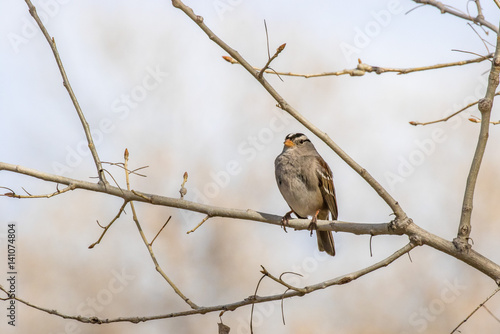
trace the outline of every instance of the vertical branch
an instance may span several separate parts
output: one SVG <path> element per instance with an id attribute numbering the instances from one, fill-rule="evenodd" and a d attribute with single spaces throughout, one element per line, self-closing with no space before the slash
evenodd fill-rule
<path id="1" fill-rule="evenodd" d="M 479 101 L 478 108 L 481 113 L 481 123 L 479 136 L 475 152 L 467 180 L 462 209 L 461 217 L 457 237 L 453 241 L 458 250 L 468 250 L 471 246 L 467 243 L 471 232 L 471 218 L 473 206 L 473 199 L 474 191 L 479 171 L 484 154 L 489 134 L 490 117 L 496 90 L 499 84 L 500 64 L 500 35 L 497 33 L 497 44 L 490 71 L 487 90 L 484 98 Z"/>
<path id="2" fill-rule="evenodd" d="M 89 148 L 91 152 L 98 172 L 99 182 L 103 185 L 107 185 L 108 183 L 105 177 L 103 168 L 95 147 L 91 134 L 89 125 L 85 118 L 77 99 L 70 84 L 57 49 L 55 41 L 50 35 L 38 15 L 35 7 L 30 0 L 25 0 L 28 6 L 30 13 L 40 28 L 51 48 L 63 79 L 63 84 L 67 91 L 77 112 L 85 132 Z"/>
<path id="3" fill-rule="evenodd" d="M 158 272 L 167 282 L 173 289 L 177 295 L 178 295 L 193 309 L 198 309 L 199 307 L 183 294 L 170 278 L 166 274 L 162 269 L 157 260 L 154 253 L 152 246 L 153 242 L 156 238 L 156 236 L 151 243 L 148 242 L 146 237 L 137 217 L 135 207 L 133 201 L 130 201 L 130 204 L 133 216 L 134 221 L 142 239 L 147 248 L 151 258 L 155 266 L 155 268 Z M 124 167 L 126 178 L 126 182 L 127 188 L 130 192 L 130 182 L 128 166 L 129 153 L 127 148 L 124 154 Z M 169 222 L 167 221 L 164 226 Z"/>

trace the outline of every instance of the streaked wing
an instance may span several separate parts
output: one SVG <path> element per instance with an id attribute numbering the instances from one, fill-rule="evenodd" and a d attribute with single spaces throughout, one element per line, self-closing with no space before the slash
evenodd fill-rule
<path id="1" fill-rule="evenodd" d="M 318 161 L 319 167 L 317 171 L 319 179 L 319 184 L 322 195 L 325 200 L 332 215 L 332 219 L 335 220 L 338 218 L 338 211 L 336 198 L 335 191 L 333 183 L 333 179 L 331 170 L 325 161 L 320 157 L 316 160 Z"/>

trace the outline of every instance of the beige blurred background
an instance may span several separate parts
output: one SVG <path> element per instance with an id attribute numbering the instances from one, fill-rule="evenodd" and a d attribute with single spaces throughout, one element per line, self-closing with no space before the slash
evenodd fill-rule
<path id="1" fill-rule="evenodd" d="M 226 54 L 169 1 L 52 1 L 35 2 L 58 46 L 67 73 L 93 132 L 101 160 L 121 163 L 125 147 L 130 151 L 130 167 L 150 166 L 142 171 L 147 177 L 132 177 L 133 189 L 177 198 L 184 171 L 189 173 L 186 199 L 224 207 L 255 210 L 281 215 L 288 209 L 275 184 L 273 163 L 288 132 L 305 132 L 334 171 L 340 220 L 356 222 L 389 222 L 391 211 L 369 186 L 327 147 L 279 109 L 259 84 L 238 65 L 231 65 L 220 58 Z M 480 127 L 466 119 L 479 114 L 474 107 L 448 122 L 417 128 L 407 122 L 436 120 L 483 96 L 490 62 L 398 76 L 394 74 L 309 78 L 265 76 L 288 102 L 326 133 L 385 186 L 418 225 L 450 241 L 456 235 L 465 183 Z M 160 315 L 189 309 L 157 272 L 139 236 L 129 207 L 94 250 L 87 249 L 102 233 L 95 220 L 104 225 L 115 216 L 123 201 L 109 196 L 78 190 L 48 199 L 0 199 L 0 266 L 5 274 L 6 224 L 16 222 L 18 231 L 18 296 L 35 304 L 67 314 L 93 315 L 103 318 Z M 262 1 L 212 0 L 187 2 L 214 32 L 256 66 L 263 66 L 267 59 L 264 19 L 267 23 L 271 53 L 284 42 L 287 49 L 271 64 L 274 70 L 310 74 L 356 67 L 358 58 L 370 65 L 405 68 L 475 58 L 451 49 L 487 54 L 483 42 L 465 21 L 426 6 L 405 14 L 417 5 L 410 1 Z M 153 245 L 158 261 L 177 286 L 198 305 L 207 306 L 234 302 L 252 295 L 260 277 L 260 265 L 277 275 L 287 270 L 302 273 L 303 278 L 289 277 L 290 281 L 302 287 L 366 267 L 388 256 L 407 242 L 407 237 L 383 236 L 373 238 L 371 258 L 368 237 L 336 233 L 337 256 L 331 258 L 317 252 L 316 241 L 305 232 L 284 232 L 276 226 L 230 219 L 211 219 L 194 233 L 185 234 L 203 219 L 204 215 L 137 203 L 135 208 L 150 241 L 170 215 L 172 219 Z M 496 288 L 493 281 L 463 263 L 427 247 L 419 247 L 389 266 L 355 281 L 284 302 L 286 326 L 282 325 L 279 301 L 255 306 L 254 333 L 448 333 Z M 0 3 L 0 160 L 87 181 L 96 174 L 80 123 L 65 90 L 49 46 L 35 26 L 23 0 Z M 136 324 L 88 325 L 52 316 L 18 304 L 17 327 L 7 326 L 5 303 L 1 303 L 0 333 L 216 333 L 219 312 Z M 476 250 L 499 264 L 499 224 L 498 129 L 493 125 L 475 193 L 472 236 Z M 55 192 L 55 185 L 7 172 L 0 172 L 0 185 L 35 194 Z M 500 323 L 482 308 L 461 329 L 463 333 L 499 333 Z M 222 320 L 234 333 L 249 333 L 250 306 L 225 313 Z M 258 295 L 282 293 L 284 288 L 267 279 L 262 282 Z M 486 19 L 497 25 L 500 10 L 492 3 L 482 3 Z M 487 303 L 488 308 L 500 318 L 500 296 Z M 126 185 L 120 169 L 107 166 L 122 187 Z M 475 26 L 476 31 L 492 44 L 496 38 Z M 467 1 L 458 1 L 453 5 L 467 12 Z M 238 166 L 231 176 L 227 172 L 228 164 Z M 495 103 L 492 120 L 499 119 Z"/>

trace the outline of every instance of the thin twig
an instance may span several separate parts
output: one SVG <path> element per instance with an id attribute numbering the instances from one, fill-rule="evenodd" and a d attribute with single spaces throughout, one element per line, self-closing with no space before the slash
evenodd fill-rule
<path id="1" fill-rule="evenodd" d="M 468 25 L 474 32 L 479 38 L 483 44 L 487 52 L 490 53 L 489 49 L 486 43 L 488 42 L 475 30 L 475 28 L 471 25 L 473 24 L 467 23 Z"/>
<path id="2" fill-rule="evenodd" d="M 496 92 L 499 83 L 500 65 L 500 35 L 497 35 L 497 43 L 494 57 L 492 63 L 485 97 L 478 102 L 478 108 L 481 113 L 481 123 L 479 137 L 467 180 L 462 207 L 462 211 L 457 236 L 453 241 L 458 250 L 463 251 L 469 250 L 471 246 L 468 242 L 471 231 L 471 218 L 473 206 L 473 200 L 476 183 L 488 139 L 491 113 Z"/>
<path id="3" fill-rule="evenodd" d="M 496 321 L 500 323 L 500 319 L 494 314 L 489 310 L 487 306 L 483 304 L 482 306 Z"/>
<path id="4" fill-rule="evenodd" d="M 479 14 L 476 16 L 484 19 L 484 14 L 483 16 L 482 8 L 480 2 L 480 0 L 474 0 L 475 4 L 476 4 L 477 12 Z"/>
<path id="5" fill-rule="evenodd" d="M 155 256 L 152 246 L 152 242 L 149 244 L 138 219 L 133 201 L 130 201 L 130 204 L 133 216 L 133 219 L 139 232 L 141 237 L 149 252 L 151 258 L 155 266 L 155 268 L 160 274 L 180 297 L 193 309 L 198 309 L 199 307 L 183 294 L 170 278 L 164 272 L 158 262 Z M 127 190 L 130 191 L 130 179 L 128 169 L 128 163 L 129 153 L 126 148 L 124 155 L 124 168 L 126 179 Z"/>
<path id="6" fill-rule="evenodd" d="M 433 6 L 440 10 L 441 14 L 447 13 L 461 18 L 475 23 L 479 25 L 485 26 L 496 33 L 498 33 L 498 27 L 491 23 L 487 21 L 482 17 L 478 15 L 477 17 L 473 17 L 457 10 L 447 5 L 446 5 L 439 1 L 433 0 L 412 0 L 416 3 Z"/>
<path id="7" fill-rule="evenodd" d="M 158 195 L 147 194 L 136 191 L 121 190 L 114 186 L 102 187 L 95 183 L 47 173 L 21 166 L 0 162 L 0 171 L 5 170 L 51 182 L 69 185 L 73 183 L 76 189 L 83 189 L 122 198 L 122 200 L 143 202 L 161 206 L 177 208 L 205 214 L 214 217 L 222 217 L 247 220 L 266 223 L 281 227 L 281 216 L 256 211 L 248 209 L 244 210 L 219 207 Z M 358 235 L 405 235 L 418 237 L 422 243 L 464 262 L 488 276 L 500 285 L 500 266 L 492 261 L 473 250 L 466 252 L 461 252 L 457 250 L 453 243 L 446 240 L 423 229 L 409 220 L 405 224 L 383 223 L 356 223 L 350 222 L 317 220 L 318 230 L 327 230 L 350 233 Z M 291 219 L 288 227 L 299 230 L 306 230 L 310 224 L 310 219 Z"/>
<path id="8" fill-rule="evenodd" d="M 286 46 L 286 43 L 284 43 L 278 47 L 274 55 L 270 58 L 268 60 L 264 67 L 261 69 L 258 75 L 258 79 L 262 79 L 263 73 L 268 69 L 270 64 L 274 59 L 278 57 L 279 54 L 283 51 Z M 272 71 L 275 73 L 276 73 L 274 70 Z"/>
<path id="9" fill-rule="evenodd" d="M 189 234 L 195 231 L 204 223 L 210 218 L 211 218 L 210 215 L 207 215 L 196 227 L 186 233 Z"/>
<path id="10" fill-rule="evenodd" d="M 473 115 L 468 119 L 470 122 L 477 123 L 481 123 L 481 119 Z M 500 120 L 498 121 L 490 121 L 491 126 L 492 125 L 496 125 L 500 124 Z"/>
<path id="11" fill-rule="evenodd" d="M 469 104 L 457 111 L 441 119 L 436 120 L 427 122 L 421 122 L 411 121 L 408 123 L 415 126 L 420 125 L 426 126 L 425 125 L 433 124 L 441 122 L 445 122 L 462 112 L 471 107 L 479 103 L 480 100 L 470 103 Z M 496 96 L 500 95 L 500 92 L 497 92 L 493 95 Z"/>
<path id="12" fill-rule="evenodd" d="M 475 313 L 490 299 L 498 292 L 500 291 L 500 287 L 498 288 L 496 288 L 493 293 L 489 296 L 472 311 L 467 317 L 463 320 L 452 330 L 450 334 L 452 334 L 457 331 L 459 327 L 467 321 Z"/>
<path id="13" fill-rule="evenodd" d="M 254 295 L 249 298 L 254 300 L 257 299 L 257 292 L 260 285 L 260 284 L 265 277 L 267 275 L 263 275 L 259 280 L 256 286 L 254 293 Z M 250 333 L 253 334 L 253 316 L 255 303 L 252 303 L 251 309 L 250 326 Z"/>
<path id="14" fill-rule="evenodd" d="M 142 169 L 148 168 L 150 166 L 143 166 L 132 170 L 128 170 L 129 174 L 132 174 L 143 177 L 146 177 L 146 175 L 140 174 L 136 172 Z M 117 163 L 102 161 L 102 164 L 108 164 L 112 166 L 116 166 L 123 169 L 124 167 L 124 163 Z"/>
<path id="15" fill-rule="evenodd" d="M 285 321 L 284 310 L 284 298 L 282 298 L 280 302 L 280 303 L 282 318 L 283 325 L 286 325 Z M 283 294 L 283 297 L 289 290 L 288 288 Z"/>
<path id="16" fill-rule="evenodd" d="M 118 213 L 113 219 L 110 223 L 105 226 L 102 226 L 97 220 L 97 224 L 102 228 L 103 228 L 103 231 L 101 235 L 97 241 L 92 244 L 87 248 L 91 249 L 93 248 L 98 244 L 99 244 L 108 230 L 112 225 L 120 216 L 123 211 L 124 213 L 124 210 L 128 202 L 126 199 L 120 208 Z"/>
<path id="17" fill-rule="evenodd" d="M 172 216 L 169 216 L 169 217 L 162 227 L 155 236 L 152 240 L 150 244 L 148 245 L 152 246 L 154 242 L 159 235 L 168 223 L 170 220 Z"/>
<path id="18" fill-rule="evenodd" d="M 370 257 L 373 257 L 372 248 L 372 243 L 373 235 L 370 235 L 369 243 Z"/>
<path id="19" fill-rule="evenodd" d="M 353 76 L 362 76 L 368 73 L 374 73 L 378 74 L 389 73 L 395 73 L 399 75 L 422 71 L 458 66 L 468 65 L 469 64 L 482 62 L 493 57 L 493 54 L 489 54 L 485 56 L 480 56 L 476 58 L 467 60 L 419 67 L 409 68 L 394 68 L 374 66 L 363 63 L 359 60 L 356 68 L 352 69 L 346 69 L 338 71 L 312 74 L 304 74 L 289 72 L 280 72 L 268 69 L 263 72 L 273 74 L 283 76 L 288 76 L 308 78 L 348 75 Z M 232 64 L 240 64 L 239 61 L 229 56 L 222 56 L 223 59 Z M 262 68 L 252 67 L 253 70 L 261 72 Z"/>
<path id="20" fill-rule="evenodd" d="M 22 299 L 17 296 L 12 298 L 28 306 L 39 310 L 62 318 L 75 320 L 83 323 L 104 324 L 122 322 L 127 322 L 136 323 L 154 320 L 180 317 L 185 316 L 230 310 L 232 311 L 244 306 L 290 298 L 303 295 L 302 293 L 293 290 L 282 294 L 273 295 L 261 297 L 255 294 L 249 297 L 239 301 L 227 304 L 205 307 L 200 307 L 196 309 L 153 316 L 137 317 L 100 318 L 96 317 L 86 317 L 79 315 L 76 316 L 65 314 L 53 309 L 44 308 L 30 303 Z M 387 266 L 415 247 L 415 245 L 409 243 L 385 259 L 363 269 L 329 280 L 305 287 L 306 293 L 310 293 L 336 285 L 342 285 L 357 279 L 376 270 Z M 7 293 L 4 289 L 0 287 L 1 290 Z"/>
<path id="21" fill-rule="evenodd" d="M 32 195 L 23 188 L 23 190 L 29 195 L 17 195 L 12 189 L 5 187 L 0 187 L 6 189 L 11 190 L 11 192 L 10 193 L 0 194 L 0 196 L 12 197 L 13 198 L 24 199 L 45 198 L 50 198 L 57 195 L 65 193 L 65 192 L 74 190 L 76 187 L 70 184 L 65 188 L 61 190 L 58 189 L 54 192 L 49 194 L 37 195 Z"/>
<path id="22" fill-rule="evenodd" d="M 28 6 L 31 15 L 38 25 L 49 44 L 51 48 L 60 71 L 63 81 L 64 86 L 68 92 L 82 124 L 87 139 L 88 145 L 93 157 L 97 170 L 99 178 L 99 182 L 106 187 L 108 184 L 103 171 L 101 162 L 94 144 L 89 125 L 85 118 L 78 101 L 73 91 L 67 76 L 58 51 L 56 45 L 54 38 L 51 37 L 38 15 L 35 7 L 30 0 L 25 0 Z"/>
<path id="23" fill-rule="evenodd" d="M 274 276 L 270 273 L 268 271 L 265 267 L 261 265 L 262 271 L 261 269 L 261 273 L 270 278 L 276 282 L 284 286 L 288 289 L 296 291 L 301 293 L 305 293 L 306 291 L 300 288 L 295 287 L 291 285 L 290 285 L 281 279 L 281 277 L 283 274 L 278 278 Z M 287 273 L 301 276 L 302 275 L 292 272 L 287 272 Z"/>

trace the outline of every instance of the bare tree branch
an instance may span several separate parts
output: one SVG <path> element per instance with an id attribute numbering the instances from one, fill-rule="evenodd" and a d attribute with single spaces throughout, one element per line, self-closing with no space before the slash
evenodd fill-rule
<path id="1" fill-rule="evenodd" d="M 19 195 L 9 188 L 5 187 L 0 187 L 6 189 L 11 190 L 11 192 L 0 194 L 0 196 L 13 197 L 11 198 L 25 199 L 32 198 L 30 199 L 37 198 L 50 198 L 54 196 L 62 194 L 66 192 L 75 189 L 71 186 L 69 186 L 61 190 L 57 188 L 55 192 L 49 194 L 37 195 L 32 195 L 28 193 L 28 195 Z"/>
<path id="2" fill-rule="evenodd" d="M 249 210 L 244 210 L 225 208 L 196 203 L 181 199 L 143 193 L 132 190 L 120 189 L 111 185 L 105 188 L 93 183 L 51 174 L 16 165 L 0 162 L 0 171 L 5 170 L 38 178 L 46 181 L 69 185 L 73 185 L 77 189 L 83 189 L 103 193 L 121 198 L 127 201 L 134 201 L 150 203 L 156 205 L 177 208 L 202 213 L 214 217 L 230 218 L 255 221 L 281 226 L 281 216 Z M 337 221 L 317 220 L 318 231 L 327 230 L 350 233 L 358 235 L 407 235 L 417 245 L 425 244 L 460 260 L 490 277 L 498 284 L 500 284 L 500 266 L 472 249 L 467 252 L 458 251 L 454 244 L 421 228 L 408 219 L 403 223 L 396 220 L 389 223 L 357 223 Z M 307 219 L 294 219 L 289 221 L 289 227 L 299 230 L 307 230 L 311 221 Z"/>
<path id="3" fill-rule="evenodd" d="M 142 239 L 149 252 L 151 258 L 154 264 L 157 271 L 165 280 L 170 285 L 177 295 L 178 295 L 193 309 L 198 309 L 199 307 L 183 294 L 180 290 L 174 283 L 166 274 L 163 270 L 158 262 L 154 253 L 152 245 L 154 240 L 149 244 L 138 219 L 133 201 L 130 201 L 130 204 L 133 216 L 133 219 L 139 232 Z M 126 179 L 127 190 L 130 191 L 130 182 L 128 166 L 128 162 L 129 154 L 128 149 L 125 149 L 124 158 L 124 168 Z"/>
<path id="4" fill-rule="evenodd" d="M 436 120 L 427 122 L 421 122 L 411 121 L 409 122 L 410 124 L 415 126 L 420 125 L 426 125 L 433 124 L 441 122 L 445 122 L 462 112 L 471 107 L 479 103 L 481 101 L 479 100 L 469 104 L 455 112 L 441 119 Z M 493 95 L 496 96 L 500 95 L 500 92 L 497 92 Z"/>
<path id="5" fill-rule="evenodd" d="M 196 231 L 196 230 L 210 218 L 211 218 L 208 214 L 206 217 L 202 219 L 202 221 L 191 230 L 186 233 L 189 234 Z"/>
<path id="6" fill-rule="evenodd" d="M 479 101 L 478 106 L 481 116 L 481 126 L 477 145 L 467 180 L 462 208 L 462 212 L 457 236 L 454 240 L 456 247 L 460 250 L 468 250 L 471 246 L 468 241 L 471 231 L 471 218 L 473 206 L 473 199 L 476 182 L 487 142 L 492 108 L 496 90 L 499 84 L 500 64 L 500 35 L 497 35 L 497 43 L 494 57 L 492 63 L 489 77 L 487 90 L 484 98 Z"/>
<path id="7" fill-rule="evenodd" d="M 479 25 L 484 26 L 496 33 L 498 33 L 498 27 L 484 19 L 484 16 L 478 14 L 478 16 L 474 17 L 459 11 L 453 8 L 438 1 L 432 0 L 412 0 L 415 2 L 420 4 L 429 5 L 435 7 L 440 10 L 442 14 L 447 13 L 464 19 L 475 23 Z"/>
<path id="8" fill-rule="evenodd" d="M 76 110 L 82 124 L 87 139 L 88 145 L 93 157 L 97 170 L 100 182 L 105 187 L 108 183 L 105 177 L 103 168 L 93 141 L 89 125 L 85 118 L 78 101 L 73 91 L 67 76 L 58 51 L 56 45 L 54 38 L 51 37 L 38 15 L 35 7 L 30 0 L 25 0 L 28 6 L 30 13 L 40 28 L 51 48 L 60 71 L 63 80 L 63 84 L 67 91 Z"/>
<path id="9" fill-rule="evenodd" d="M 266 69 L 263 73 L 275 74 L 281 76 L 290 76 L 307 78 L 348 75 L 353 76 L 362 76 L 368 73 L 374 73 L 378 74 L 389 73 L 397 73 L 398 75 L 416 72 L 464 65 L 482 62 L 493 57 L 493 53 L 488 55 L 479 57 L 472 59 L 461 61 L 418 67 L 410 68 L 393 68 L 374 66 L 363 63 L 359 60 L 356 68 L 352 69 L 346 69 L 339 71 L 318 73 L 314 74 L 302 74 L 290 72 L 282 72 Z M 222 56 L 223 59 L 232 64 L 240 64 L 237 60 L 229 56 Z M 262 69 L 256 67 L 252 67 L 255 71 L 262 72 Z"/>
<path id="10" fill-rule="evenodd" d="M 283 51 L 286 46 L 286 43 L 284 43 L 278 47 L 274 55 L 268 59 L 267 63 L 265 65 L 259 72 L 258 77 L 261 78 L 262 78 L 263 74 L 269 67 L 271 63 L 274 59 L 278 57 L 279 54 Z"/>
<path id="11" fill-rule="evenodd" d="M 375 178 L 371 175 L 336 144 L 327 134 L 323 132 L 295 109 L 268 83 L 264 77 L 259 78 L 258 73 L 237 51 L 233 49 L 212 32 L 203 22 L 203 17 L 196 15 L 191 8 L 187 6 L 180 0 L 172 0 L 173 6 L 181 10 L 201 28 L 210 39 L 228 53 L 235 59 L 256 79 L 257 79 L 268 92 L 277 102 L 280 108 L 287 112 L 326 144 L 342 159 L 366 181 L 391 208 L 400 223 L 404 224 L 408 217 L 399 204 Z"/>
<path id="12" fill-rule="evenodd" d="M 97 222 L 99 225 L 103 230 L 102 234 L 101 235 L 97 241 L 92 244 L 87 248 L 91 249 L 94 248 L 96 245 L 100 243 L 106 233 L 115 221 L 120 217 L 122 212 L 124 212 L 124 210 L 128 202 L 129 201 L 124 201 L 124 202 L 120 208 L 118 214 L 112 219 L 110 223 L 105 226 L 101 226 L 97 220 Z"/>
<path id="13" fill-rule="evenodd" d="M 56 310 L 37 306 L 18 297 L 11 298 L 6 290 L 0 286 L 0 290 L 7 294 L 10 299 L 14 299 L 28 306 L 36 309 L 62 318 L 75 320 L 83 323 L 102 324 L 106 324 L 120 322 L 127 322 L 136 323 L 154 320 L 172 318 L 197 314 L 204 314 L 219 311 L 233 311 L 243 306 L 250 305 L 284 299 L 303 295 L 335 285 L 343 285 L 359 278 L 369 273 L 389 265 L 403 255 L 407 253 L 417 245 L 409 243 L 385 259 L 363 269 L 319 283 L 302 288 L 298 291 L 293 290 L 283 294 L 273 295 L 262 297 L 253 295 L 240 301 L 228 304 L 198 308 L 186 311 L 153 316 L 139 317 L 122 317 L 111 319 L 106 318 L 75 316 L 62 313 Z"/>
<path id="14" fill-rule="evenodd" d="M 497 293 L 500 291 L 500 288 L 496 288 L 493 293 L 489 296 L 473 310 L 470 314 L 453 329 L 450 334 L 451 334 L 455 333 L 458 329 L 463 324 L 471 317 L 490 299 Z"/>
<path id="15" fill-rule="evenodd" d="M 476 4 L 477 14 L 477 18 L 481 18 L 484 19 L 484 14 L 483 16 L 482 8 L 480 2 L 480 0 L 474 0 L 475 4 Z"/>

